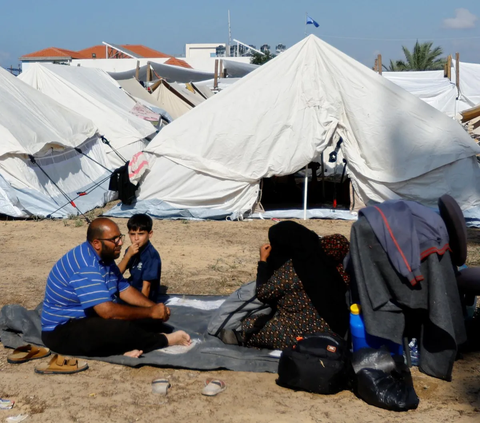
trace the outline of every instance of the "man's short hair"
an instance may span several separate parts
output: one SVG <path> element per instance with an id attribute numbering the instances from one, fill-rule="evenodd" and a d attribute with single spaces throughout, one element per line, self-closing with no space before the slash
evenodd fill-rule
<path id="1" fill-rule="evenodd" d="M 135 214 L 129 219 L 127 223 L 127 227 L 129 231 L 142 231 L 151 232 L 153 227 L 153 222 L 151 218 L 151 217 L 146 214 Z"/>
<path id="2" fill-rule="evenodd" d="M 106 223 L 110 221 L 109 219 L 105 218 L 96 218 L 90 223 L 88 228 L 87 231 L 87 239 L 90 243 L 97 239 L 102 238 L 106 228 Z"/>

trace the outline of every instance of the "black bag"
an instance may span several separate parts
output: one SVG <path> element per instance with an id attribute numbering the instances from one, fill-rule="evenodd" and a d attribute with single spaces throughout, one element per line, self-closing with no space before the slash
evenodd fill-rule
<path id="1" fill-rule="evenodd" d="M 386 360 L 380 358 L 378 350 L 367 348 L 363 348 L 353 354 L 352 363 L 356 372 L 355 391 L 356 395 L 369 404 L 392 411 L 405 411 L 418 408 L 419 399 L 415 392 L 410 371 L 403 361 L 403 356 L 398 356 L 390 357 L 388 351 L 387 354 L 394 366 L 381 364 Z"/>
<path id="2" fill-rule="evenodd" d="M 135 193 L 138 187 L 131 183 L 129 177 L 128 173 L 128 169 L 129 161 L 127 161 L 126 164 L 114 170 L 110 178 L 109 186 L 109 190 L 118 192 L 119 199 L 126 205 L 130 205 L 134 202 L 136 198 Z"/>
<path id="3" fill-rule="evenodd" d="M 306 336 L 290 348 L 283 351 L 279 361 L 277 385 L 288 388 L 322 394 L 333 394 L 348 388 L 348 382 L 350 373 L 349 350 L 344 339 L 335 334 L 320 333 Z"/>

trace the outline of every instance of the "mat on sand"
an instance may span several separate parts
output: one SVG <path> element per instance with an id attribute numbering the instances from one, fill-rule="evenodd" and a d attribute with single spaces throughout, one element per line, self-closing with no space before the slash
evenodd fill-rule
<path id="1" fill-rule="evenodd" d="M 185 330 L 195 342 L 194 347 L 183 353 L 163 351 L 153 351 L 143 355 L 139 358 L 132 358 L 121 355 L 105 357 L 91 357 L 97 360 L 134 367 L 146 365 L 165 367 L 185 368 L 199 370 L 211 370 L 226 369 L 236 371 L 267 372 L 276 373 L 278 366 L 278 358 L 272 355 L 271 351 L 224 344 L 221 340 L 207 333 L 207 326 L 218 305 L 218 301 L 227 298 L 218 296 L 176 296 L 172 295 L 168 297 L 173 303 L 168 305 L 172 311 L 171 317 L 168 323 L 176 330 Z M 5 305 L 0 312 L 0 340 L 5 347 L 16 348 L 27 343 L 42 345 L 40 316 L 41 304 L 34 310 L 28 310 L 19 305 Z"/>

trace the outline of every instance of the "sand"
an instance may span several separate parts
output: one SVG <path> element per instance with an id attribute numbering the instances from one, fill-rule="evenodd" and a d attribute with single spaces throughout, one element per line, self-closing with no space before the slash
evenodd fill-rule
<path id="1" fill-rule="evenodd" d="M 455 363 L 452 382 L 446 382 L 426 376 L 413 367 L 414 384 L 421 403 L 417 410 L 404 413 L 389 412 L 368 405 L 347 391 L 331 396 L 325 396 L 293 391 L 277 386 L 275 374 L 216 371 L 203 372 L 188 370 L 164 369 L 147 366 L 137 369 L 89 360 L 89 370 L 75 375 L 46 376 L 34 374 L 35 361 L 15 366 L 7 363 L 6 357 L 12 350 L 0 347 L 0 397 L 14 399 L 17 405 L 11 410 L 0 410 L 0 422 L 8 416 L 29 414 L 28 422 L 193 422 L 209 420 L 213 422 L 415 422 L 429 423 L 452 422 L 480 422 L 480 353 L 471 353 Z M 229 294 L 242 284 L 254 279 L 259 246 L 267 240 L 267 231 L 273 221 L 256 221 L 236 222 L 155 221 L 153 243 L 160 253 L 163 261 L 162 283 L 168 286 L 168 293 L 197 294 Z M 0 307 L 7 304 L 19 304 L 32 309 L 42 300 L 46 279 L 52 265 L 67 251 L 85 240 L 86 226 L 80 219 L 62 221 L 0 221 Z M 305 225 L 323 235 L 334 233 L 349 235 L 351 222 L 316 220 Z M 207 377 L 221 378 L 227 385 L 227 390 L 216 397 L 205 397 L 200 394 Z M 151 393 L 151 381 L 156 378 L 168 378 L 173 385 L 166 398 Z M 470 231 L 470 255 L 477 263 L 478 233 Z M 126 233 L 126 219 L 116 219 L 122 232 Z"/>

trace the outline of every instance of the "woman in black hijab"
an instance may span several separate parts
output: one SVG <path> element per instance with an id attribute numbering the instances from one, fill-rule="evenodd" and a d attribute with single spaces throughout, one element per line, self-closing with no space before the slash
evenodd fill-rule
<path id="1" fill-rule="evenodd" d="M 349 241 L 341 235 L 332 235 L 320 239 L 316 233 L 293 221 L 280 222 L 269 229 L 269 243 L 261 246 L 257 274 L 257 299 L 270 305 L 275 311 L 272 318 L 263 316 L 247 318 L 243 323 L 244 338 L 248 346 L 278 349 L 284 349 L 296 343 L 296 338 L 313 333 L 332 331 L 344 337 L 348 327 L 348 310 L 345 297 L 348 284 L 348 277 L 343 271 L 341 263 L 348 252 Z"/>

